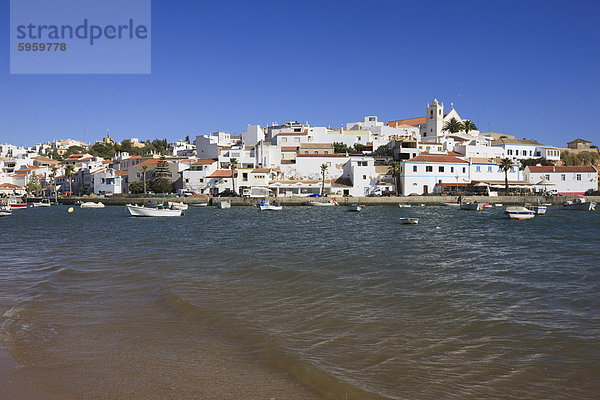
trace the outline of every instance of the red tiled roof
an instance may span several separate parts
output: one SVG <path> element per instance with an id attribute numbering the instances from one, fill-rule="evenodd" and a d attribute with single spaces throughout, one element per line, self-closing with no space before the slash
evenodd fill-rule
<path id="1" fill-rule="evenodd" d="M 9 183 L 2 183 L 1 185 L 0 183 L 0 188 L 9 189 L 13 189 L 20 188 L 19 186 Z"/>
<path id="2" fill-rule="evenodd" d="M 281 149 L 281 151 L 297 151 L 298 149 L 298 147 L 296 146 L 282 146 Z"/>
<path id="3" fill-rule="evenodd" d="M 443 145 L 441 143 L 433 142 L 419 142 L 419 144 L 430 145 L 441 145 L 439 146 Z"/>
<path id="4" fill-rule="evenodd" d="M 216 162 L 216 160 L 212 159 L 198 159 L 197 161 L 191 164 L 192 165 L 210 165 Z"/>
<path id="5" fill-rule="evenodd" d="M 209 176 L 209 177 L 220 178 L 224 178 L 231 177 L 232 175 L 232 171 L 230 170 L 216 170 L 216 171 Z M 237 176 L 237 172 L 236 170 L 236 174 Z"/>
<path id="6" fill-rule="evenodd" d="M 425 124 L 426 122 L 426 117 L 418 117 L 420 118 L 415 118 L 405 119 L 401 120 L 391 121 L 387 123 L 388 126 L 395 127 L 399 125 L 418 125 Z"/>
<path id="7" fill-rule="evenodd" d="M 115 175 L 126 176 L 128 176 L 128 171 L 124 170 L 116 170 L 115 173 Z"/>
<path id="8" fill-rule="evenodd" d="M 137 167 L 149 166 L 150 168 L 151 166 L 155 167 L 157 166 L 160 159 L 156 158 L 151 158 L 153 159 L 148 159 L 141 162 L 135 165 Z"/>
<path id="9" fill-rule="evenodd" d="M 109 164 L 113 162 L 110 160 L 104 160 L 103 159 L 102 164 Z"/>
<path id="10" fill-rule="evenodd" d="M 580 172 L 589 172 L 593 173 L 598 171 L 592 166 L 528 166 L 530 172 L 539 173 L 545 173 L 554 172 L 559 173 Z"/>
<path id="11" fill-rule="evenodd" d="M 24 177 L 28 175 L 25 173 L 15 173 L 11 176 L 16 177 Z"/>
<path id="12" fill-rule="evenodd" d="M 308 134 L 308 129 L 307 131 L 306 129 L 301 132 L 280 132 L 276 135 L 304 135 Z"/>
<path id="13" fill-rule="evenodd" d="M 441 155 L 429 155 L 421 154 L 406 161 L 409 162 L 419 162 L 442 163 L 463 163 L 468 164 L 468 162 L 460 159 L 453 156 Z"/>
<path id="14" fill-rule="evenodd" d="M 271 170 L 268 168 L 256 168 L 251 171 L 254 173 L 269 173 Z"/>

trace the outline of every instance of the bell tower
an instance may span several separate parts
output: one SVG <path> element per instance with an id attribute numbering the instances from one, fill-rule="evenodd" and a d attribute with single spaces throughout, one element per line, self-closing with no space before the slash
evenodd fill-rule
<path id="1" fill-rule="evenodd" d="M 426 129 L 424 139 L 429 140 L 436 140 L 437 137 L 443 136 L 442 132 L 444 115 L 443 108 L 443 103 L 440 105 L 435 97 L 429 106 L 427 104 L 426 113 Z"/>

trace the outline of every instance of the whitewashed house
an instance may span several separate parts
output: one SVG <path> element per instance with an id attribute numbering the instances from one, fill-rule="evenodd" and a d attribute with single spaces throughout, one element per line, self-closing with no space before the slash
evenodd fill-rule
<path id="1" fill-rule="evenodd" d="M 551 161 L 560 161 L 560 150 L 550 146 L 543 145 L 534 141 L 525 139 L 514 139 L 502 137 L 492 142 L 492 146 L 503 149 L 504 157 L 512 159 L 514 161 L 525 159 L 531 159 L 542 158 Z"/>
<path id="2" fill-rule="evenodd" d="M 119 170 L 115 170 L 111 168 L 94 171 L 91 175 L 93 188 L 93 193 L 100 195 L 128 193 L 128 175 L 127 171 Z"/>
<path id="3" fill-rule="evenodd" d="M 469 163 L 466 161 L 454 156 L 421 154 L 408 160 L 401 162 L 400 183 L 399 193 L 403 195 L 418 194 L 426 194 L 434 192 L 434 188 L 441 183 L 455 183 L 459 184 L 470 183 L 469 174 Z"/>
<path id="4" fill-rule="evenodd" d="M 210 187 L 208 177 L 217 170 L 217 160 L 213 159 L 199 159 L 192 163 L 191 162 L 189 169 L 182 171 L 183 188 L 191 192 L 203 194 L 210 194 Z"/>
<path id="5" fill-rule="evenodd" d="M 523 172 L 525 180 L 536 186 L 536 190 L 540 192 L 549 192 L 556 193 L 567 196 L 578 195 L 583 195 L 588 190 L 598 190 L 598 172 L 595 167 L 591 166 L 527 166 Z"/>

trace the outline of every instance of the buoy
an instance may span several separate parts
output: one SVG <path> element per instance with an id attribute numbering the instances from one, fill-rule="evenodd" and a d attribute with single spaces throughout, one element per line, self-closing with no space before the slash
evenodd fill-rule
<path id="1" fill-rule="evenodd" d="M 71 213 L 75 210 L 74 209 L 73 207 L 69 207 L 67 211 L 70 213 Z"/>

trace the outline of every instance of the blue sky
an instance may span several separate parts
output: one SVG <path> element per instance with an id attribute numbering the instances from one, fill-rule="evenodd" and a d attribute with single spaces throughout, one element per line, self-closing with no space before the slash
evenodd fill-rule
<path id="1" fill-rule="evenodd" d="M 0 42 L 0 142 L 26 145 L 61 138 L 84 139 L 89 142 L 100 139 L 110 127 L 112 136 L 119 140 L 130 137 L 175 139 L 223 130 L 238 134 L 249 124 L 265 125 L 288 120 L 308 121 L 314 125 L 338 126 L 374 114 L 384 121 L 424 116 L 426 103 L 435 97 L 449 108 L 451 101 L 462 117 L 472 119 L 482 131 L 498 131 L 561 147 L 578 137 L 600 143 L 600 130 L 597 120 L 600 113 L 600 2 L 594 1 L 358 1 L 245 1 L 153 0 L 152 5 L 152 73 L 148 75 L 9 75 L 9 1 L 0 2 L 0 31 L 6 35 Z"/>

